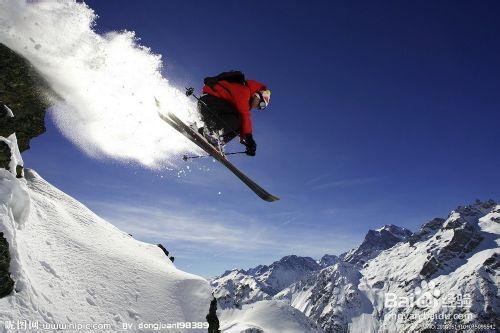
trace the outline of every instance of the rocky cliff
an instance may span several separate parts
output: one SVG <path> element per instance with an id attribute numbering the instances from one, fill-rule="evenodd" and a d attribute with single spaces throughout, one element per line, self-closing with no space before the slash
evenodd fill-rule
<path id="1" fill-rule="evenodd" d="M 31 139 L 45 132 L 45 126 L 44 121 L 45 115 L 45 111 L 49 106 L 56 95 L 49 87 L 45 80 L 41 77 L 30 63 L 25 59 L 14 52 L 0 42 L 0 136 L 7 137 L 13 133 L 16 133 L 19 150 L 22 152 L 29 148 L 29 143 Z"/>
<path id="2" fill-rule="evenodd" d="M 45 132 L 45 125 L 44 121 L 46 110 L 55 98 L 56 94 L 52 92 L 45 80 L 41 77 L 28 61 L 0 43 L 0 167 L 9 171 L 18 178 L 23 177 L 23 163 L 19 153 L 28 149 L 31 139 Z M 14 286 L 14 282 L 9 273 L 10 262 L 9 245 L 1 231 L 0 234 L 0 297 L 10 294 Z"/>

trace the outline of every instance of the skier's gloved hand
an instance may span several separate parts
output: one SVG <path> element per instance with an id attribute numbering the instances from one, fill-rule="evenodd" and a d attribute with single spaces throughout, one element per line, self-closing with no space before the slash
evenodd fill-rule
<path id="1" fill-rule="evenodd" d="M 256 154 L 256 150 L 257 146 L 256 143 L 253 138 L 252 134 L 247 134 L 240 142 L 246 146 L 246 154 L 250 156 L 255 156 Z"/>

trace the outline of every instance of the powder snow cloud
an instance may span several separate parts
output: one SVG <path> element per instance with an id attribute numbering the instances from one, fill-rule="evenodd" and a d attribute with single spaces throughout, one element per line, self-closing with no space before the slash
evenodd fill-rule
<path id="1" fill-rule="evenodd" d="M 140 45 L 134 33 L 129 31 L 113 32 L 102 35 L 94 31 L 96 15 L 86 4 L 69 1 L 37 1 L 1 0 L 0 5 L 0 42 L 27 58 L 46 79 L 54 90 L 62 99 L 50 111 L 58 127 L 65 136 L 90 156 L 138 162 L 148 167 L 156 168 L 171 165 L 174 155 L 194 149 L 190 143 L 158 119 L 155 97 L 160 101 L 162 112 L 172 111 L 182 118 L 192 117 L 195 106 L 180 90 L 173 86 L 161 74 L 162 58 L 146 47 Z"/>

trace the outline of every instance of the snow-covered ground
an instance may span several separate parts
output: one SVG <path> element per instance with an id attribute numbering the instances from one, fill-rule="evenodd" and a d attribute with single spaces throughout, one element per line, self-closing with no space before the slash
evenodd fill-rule
<path id="1" fill-rule="evenodd" d="M 299 311 L 280 301 L 272 300 L 265 300 L 245 305 L 240 309 L 233 309 L 222 311 L 219 317 L 221 324 L 221 332 L 228 333 L 300 333 L 319 333 L 323 332 L 321 328 Z"/>
<path id="2" fill-rule="evenodd" d="M 86 331 L 108 331 L 122 329 L 127 325 L 134 331 L 152 331 L 143 325 L 166 325 L 181 322 L 199 322 L 205 324 L 211 298 L 210 286 L 204 278 L 178 270 L 158 246 L 138 241 L 97 216 L 79 202 L 49 184 L 33 170 L 25 170 L 25 179 L 18 179 L 4 169 L 0 169 L 0 228 L 8 242 L 12 259 L 10 271 L 15 283 L 15 289 L 11 295 L 0 299 L 0 332 L 6 326 L 23 320 L 41 325 L 110 325 L 106 326 L 92 326 Z"/>

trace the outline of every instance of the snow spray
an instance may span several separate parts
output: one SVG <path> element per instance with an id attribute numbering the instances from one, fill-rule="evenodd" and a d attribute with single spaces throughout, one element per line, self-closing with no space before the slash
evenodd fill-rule
<path id="1" fill-rule="evenodd" d="M 48 82 L 52 88 L 62 99 L 51 108 L 50 113 L 62 134 L 92 157 L 105 158 L 136 162 L 153 169 L 172 164 L 173 157 L 179 153 L 194 151 L 193 146 L 158 118 L 155 97 L 161 102 L 162 112 L 173 112 L 182 118 L 191 118 L 196 105 L 188 99 L 181 90 L 171 85 L 161 73 L 162 63 L 161 55 L 153 54 L 150 49 L 139 44 L 134 32 L 126 31 L 101 34 L 94 31 L 96 15 L 86 4 L 73 1 L 36 1 L 2 0 L 0 4 L 0 42 L 28 59 Z"/>

